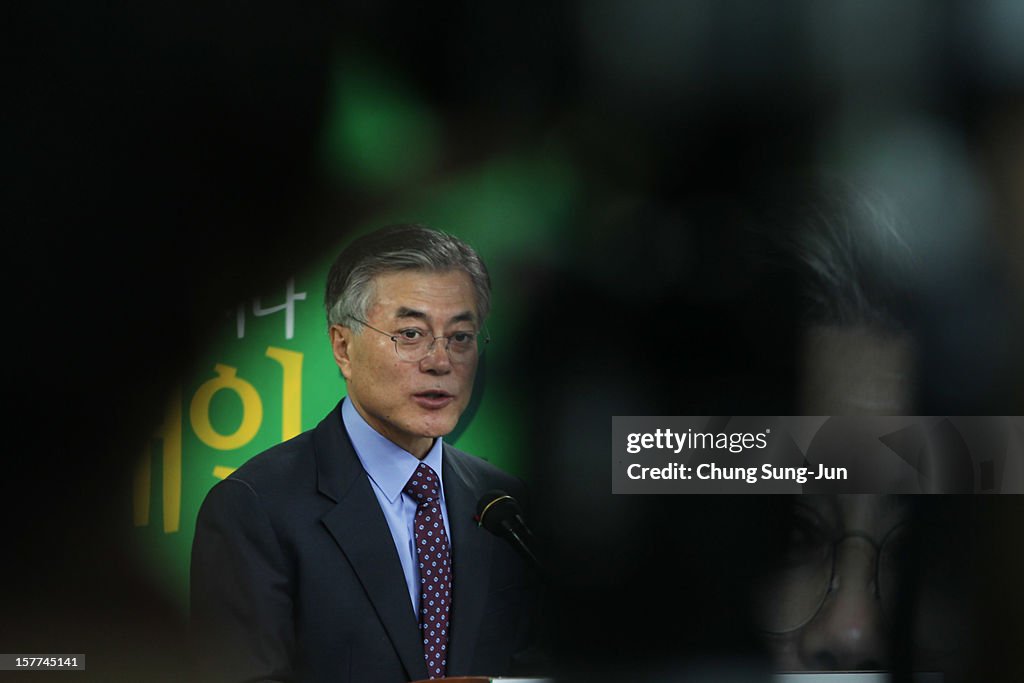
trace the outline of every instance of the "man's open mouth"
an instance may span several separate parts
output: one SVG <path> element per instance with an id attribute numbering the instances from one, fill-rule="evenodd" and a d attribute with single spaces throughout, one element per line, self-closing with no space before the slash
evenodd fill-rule
<path id="1" fill-rule="evenodd" d="M 454 401 L 454 396 L 451 394 L 442 390 L 430 390 L 419 392 L 413 395 L 414 402 L 422 408 L 430 410 L 439 410 L 445 408 Z"/>
<path id="2" fill-rule="evenodd" d="M 439 390 L 432 390 L 428 391 L 420 392 L 414 395 L 419 397 L 423 397 L 431 399 L 437 399 L 450 398 L 453 396 L 447 392 Z"/>

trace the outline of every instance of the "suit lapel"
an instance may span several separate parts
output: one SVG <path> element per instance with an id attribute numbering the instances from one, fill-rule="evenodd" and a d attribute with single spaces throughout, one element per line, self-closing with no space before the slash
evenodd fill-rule
<path id="1" fill-rule="evenodd" d="M 340 409 L 336 408 L 317 428 L 314 434 L 319 491 L 337 503 L 321 520 L 345 555 L 365 590 L 381 622 L 389 635 L 410 680 L 428 678 L 417 621 L 410 604 L 403 571 L 388 526 L 375 495 L 343 428 Z"/>
<path id="2" fill-rule="evenodd" d="M 446 447 L 444 463 L 444 485 L 449 524 L 452 536 L 452 551 L 453 595 L 450 619 L 451 635 L 449 643 L 448 675 L 467 675 L 482 673 L 470 671 L 489 586 L 491 551 L 492 545 L 486 531 L 478 526 L 473 518 L 479 493 L 473 490 L 468 472 L 455 454 Z"/>

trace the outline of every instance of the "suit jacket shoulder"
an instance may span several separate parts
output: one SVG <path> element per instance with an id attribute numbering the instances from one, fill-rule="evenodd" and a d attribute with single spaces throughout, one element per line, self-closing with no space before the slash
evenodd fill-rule
<path id="1" fill-rule="evenodd" d="M 511 495 L 519 498 L 527 493 L 525 483 L 519 478 L 507 473 L 483 459 L 460 450 L 448 444 L 444 444 L 444 448 L 446 463 L 479 497 L 488 491 L 496 489 L 505 491 Z"/>
<path id="2" fill-rule="evenodd" d="M 398 683 L 427 677 L 416 618 L 406 592 L 404 575 L 389 528 L 336 409 L 314 429 L 253 457 L 210 491 L 197 519 L 192 558 L 192 612 L 206 671 L 217 672 L 211 680 L 377 681 Z M 506 543 L 477 526 L 473 518 L 478 498 L 492 488 L 521 493 L 521 482 L 488 463 L 445 444 L 444 486 L 452 538 L 453 591 L 448 675 L 506 674 L 513 654 L 522 646 L 527 566 Z"/>

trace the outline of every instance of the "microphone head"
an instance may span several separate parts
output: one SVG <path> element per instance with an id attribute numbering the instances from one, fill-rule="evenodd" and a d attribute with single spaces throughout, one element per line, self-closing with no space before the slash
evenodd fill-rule
<path id="1" fill-rule="evenodd" d="M 532 566 L 543 574 L 543 568 L 535 553 L 530 547 L 533 543 L 533 535 L 525 523 L 521 515 L 521 509 L 516 499 L 503 491 L 495 489 L 487 492 L 478 500 L 477 513 L 474 518 L 477 522 L 491 533 L 509 542 Z"/>
<path id="2" fill-rule="evenodd" d="M 518 503 L 512 496 L 501 490 L 491 490 L 484 494 L 478 501 L 476 519 L 478 525 L 482 526 L 492 533 L 501 536 L 505 535 L 506 523 L 511 522 L 521 516 L 521 509 Z"/>

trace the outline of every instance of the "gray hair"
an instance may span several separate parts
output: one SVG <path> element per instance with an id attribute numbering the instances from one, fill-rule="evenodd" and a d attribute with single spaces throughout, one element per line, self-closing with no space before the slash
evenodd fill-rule
<path id="1" fill-rule="evenodd" d="M 346 325 L 358 332 L 362 326 L 359 321 L 365 320 L 374 295 L 373 281 L 377 275 L 410 270 L 437 273 L 461 271 L 469 275 L 476 295 L 477 322 L 482 325 L 489 311 L 491 282 L 486 267 L 476 251 L 463 241 L 449 234 L 416 224 L 404 224 L 386 227 L 358 238 L 339 254 L 328 275 L 324 302 L 328 325 L 339 324 Z"/>

